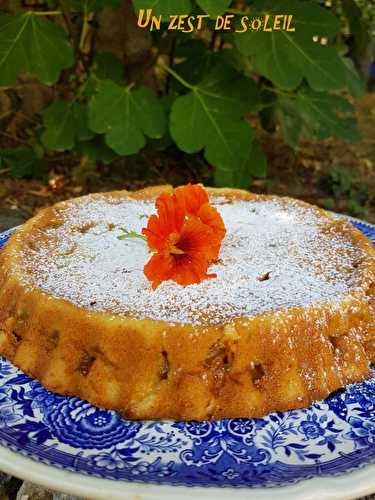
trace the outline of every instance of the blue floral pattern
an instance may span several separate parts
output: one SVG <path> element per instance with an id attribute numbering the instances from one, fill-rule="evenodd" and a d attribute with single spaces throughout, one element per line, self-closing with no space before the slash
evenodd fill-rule
<path id="1" fill-rule="evenodd" d="M 278 486 L 321 475 L 339 475 L 355 468 L 375 463 L 375 371 L 372 379 L 337 392 L 325 401 L 316 403 L 309 408 L 285 413 L 275 413 L 261 419 L 236 419 L 213 422 L 171 422 L 165 421 L 133 422 L 122 419 L 117 413 L 97 408 L 77 398 L 68 398 L 48 392 L 36 381 L 29 378 L 4 359 L 0 358 L 0 443 L 26 456 L 69 470 L 91 474 L 102 478 L 171 484 L 244 487 Z M 354 220 L 354 224 L 375 242 L 375 227 Z M 10 232 L 0 235 L 0 248 L 9 236 Z"/>
<path id="2" fill-rule="evenodd" d="M 60 397 L 59 400 L 52 405 L 49 410 L 44 412 L 43 419 L 50 431 L 58 440 L 75 448 L 88 449 L 105 449 L 109 446 L 126 442 L 134 438 L 142 425 L 137 422 L 126 421 L 122 419 L 118 413 L 111 411 L 98 409 L 85 402 L 78 399 Z"/>

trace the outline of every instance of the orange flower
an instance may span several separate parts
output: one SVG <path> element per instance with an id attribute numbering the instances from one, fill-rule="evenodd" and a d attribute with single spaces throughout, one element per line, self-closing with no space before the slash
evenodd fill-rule
<path id="1" fill-rule="evenodd" d="M 202 222 L 213 229 L 217 239 L 216 244 L 213 244 L 211 248 L 212 254 L 212 260 L 217 260 L 220 251 L 222 240 L 224 239 L 226 232 L 225 226 L 222 218 L 214 207 L 209 202 L 209 198 L 207 193 L 201 185 L 193 185 L 189 183 L 188 185 L 175 189 L 175 197 L 182 206 L 187 214 L 199 217 Z"/>
<path id="2" fill-rule="evenodd" d="M 208 269 L 212 262 L 217 259 L 222 241 L 226 231 L 221 217 L 217 210 L 209 204 L 208 195 L 200 185 L 189 185 L 182 188 L 178 188 L 174 194 L 161 194 L 156 201 L 157 215 L 152 215 L 148 222 L 148 226 L 141 231 L 146 237 L 149 247 L 155 254 L 144 268 L 145 275 L 152 284 L 154 290 L 164 281 L 173 280 L 183 286 L 201 282 L 206 279 L 216 277 L 216 275 L 208 274 Z"/>

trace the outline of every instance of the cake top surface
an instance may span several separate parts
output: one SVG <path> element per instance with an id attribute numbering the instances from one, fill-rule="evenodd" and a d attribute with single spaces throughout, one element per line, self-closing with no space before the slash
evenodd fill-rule
<path id="1" fill-rule="evenodd" d="M 174 323 L 223 324 L 240 317 L 251 317 L 260 313 L 276 311 L 295 306 L 306 306 L 329 301 L 333 303 L 345 294 L 358 288 L 358 265 L 367 258 L 365 251 L 354 242 L 349 231 L 338 232 L 333 222 L 315 209 L 290 200 L 256 198 L 246 201 L 217 196 L 210 199 L 221 214 L 227 229 L 227 234 L 223 242 L 219 261 L 208 269 L 218 277 L 185 288 L 171 281 L 162 283 L 155 292 L 142 271 L 151 255 L 145 242 L 135 239 L 117 240 L 126 231 L 141 232 L 151 214 L 155 213 L 154 201 L 137 200 L 126 196 L 121 197 L 108 195 L 82 198 L 78 204 L 73 201 L 63 203 L 58 210 L 59 223 L 40 228 L 34 243 L 23 252 L 22 265 L 28 280 L 35 286 L 57 298 L 65 299 L 88 310 L 124 314 L 139 319 L 156 319 Z"/>

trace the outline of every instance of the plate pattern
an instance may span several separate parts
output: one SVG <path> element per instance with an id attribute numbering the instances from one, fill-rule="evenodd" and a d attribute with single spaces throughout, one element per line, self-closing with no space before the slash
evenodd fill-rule
<path id="1" fill-rule="evenodd" d="M 38 461 L 65 469 L 108 479 L 192 486 L 275 487 L 318 476 L 338 475 L 375 462 L 375 369 L 372 379 L 337 392 L 323 402 L 318 402 L 306 409 L 284 413 L 275 413 L 261 419 L 236 419 L 213 422 L 179 422 L 163 421 L 133 422 L 122 419 L 116 412 L 99 409 L 77 398 L 68 398 L 48 392 L 37 381 L 30 379 L 5 359 L 0 358 L 0 441 L 2 445 Z M 375 242 L 375 227 L 353 219 L 353 224 Z M 0 248 L 9 237 L 11 231 L 0 235 Z"/>

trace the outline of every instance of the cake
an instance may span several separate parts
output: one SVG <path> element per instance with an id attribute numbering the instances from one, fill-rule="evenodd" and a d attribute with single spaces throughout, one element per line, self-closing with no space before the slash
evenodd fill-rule
<path id="1" fill-rule="evenodd" d="M 375 293 L 375 253 L 370 241 L 349 223 L 318 208 L 294 199 L 255 195 L 241 190 L 207 188 L 211 203 L 222 216 L 226 229 L 219 256 L 209 269 L 212 277 L 197 284 L 182 286 L 172 281 L 164 281 L 154 290 L 144 274 L 144 267 L 150 257 L 148 246 L 139 239 L 118 239 L 125 233 L 140 233 L 155 210 L 155 199 L 160 193 L 173 191 L 171 187 L 165 186 L 134 192 L 117 192 L 91 195 L 57 204 L 40 212 L 15 232 L 0 253 L 0 354 L 51 391 L 84 399 L 97 406 L 118 411 L 129 419 L 160 419 L 199 420 L 242 417 L 259 417 L 272 412 L 306 407 L 336 390 L 370 376 L 370 364 L 375 361 L 374 299 Z"/>

